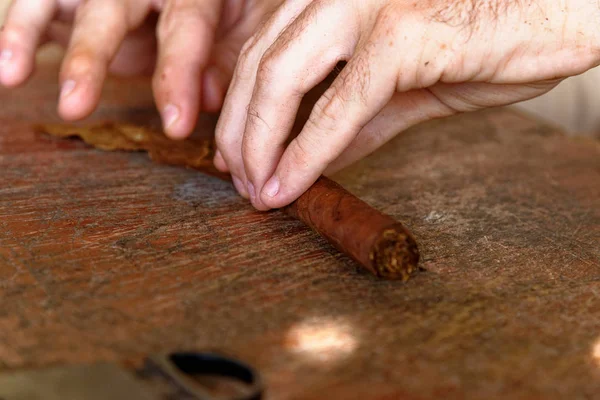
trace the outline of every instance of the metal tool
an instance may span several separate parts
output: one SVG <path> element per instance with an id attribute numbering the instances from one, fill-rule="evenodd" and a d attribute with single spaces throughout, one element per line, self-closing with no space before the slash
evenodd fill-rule
<path id="1" fill-rule="evenodd" d="M 0 400 L 166 400 L 258 400 L 262 398 L 263 387 L 261 377 L 252 367 L 233 358 L 214 353 L 176 352 L 147 358 L 142 368 L 132 371 L 119 364 L 101 363 L 34 370 L 12 371 L 0 374 Z M 211 391 L 211 387 L 206 385 L 207 379 L 216 377 L 227 378 L 217 386 L 229 386 L 228 394 L 236 388 L 236 394 L 216 395 Z"/>

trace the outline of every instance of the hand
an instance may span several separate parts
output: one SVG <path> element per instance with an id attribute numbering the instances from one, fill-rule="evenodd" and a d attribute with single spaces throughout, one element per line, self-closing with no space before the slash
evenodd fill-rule
<path id="1" fill-rule="evenodd" d="M 240 49 L 267 11 L 280 3 L 245 0 L 13 0 L 0 39 L 0 83 L 10 88 L 24 83 L 33 71 L 37 47 L 49 41 L 57 42 L 67 47 L 60 73 L 61 91 L 59 102 L 59 113 L 65 120 L 77 120 L 88 116 L 97 106 L 107 72 L 123 75 L 130 75 L 154 72 L 153 86 L 156 104 L 161 112 L 167 134 L 174 138 L 184 138 L 190 134 L 197 120 L 199 110 L 216 111 L 220 108 Z"/>
<path id="2" fill-rule="evenodd" d="M 261 210 L 285 206 L 300 196 L 323 173 L 331 173 L 369 154 L 404 129 L 422 121 L 491 106 L 504 105 L 538 96 L 551 89 L 563 78 L 581 73 L 600 63 L 599 29 L 600 11 L 597 3 L 584 0 L 539 0 L 526 2 L 505 0 L 444 0 L 440 1 L 396 0 L 291 0 L 282 5 L 244 47 L 223 107 L 216 134 L 218 149 L 214 163 L 221 171 L 231 171 L 238 191 Z M 347 60 L 347 65 L 316 104 L 301 133 L 286 145 L 301 98 L 329 74 L 340 60 Z"/>

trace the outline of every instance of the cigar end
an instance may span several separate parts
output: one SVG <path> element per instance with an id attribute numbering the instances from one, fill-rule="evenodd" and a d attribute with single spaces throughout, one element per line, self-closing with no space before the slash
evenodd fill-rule
<path id="1" fill-rule="evenodd" d="M 380 238 L 377 241 L 370 255 L 371 261 L 377 276 L 388 279 L 400 279 L 405 282 L 418 270 L 419 252 L 416 242 L 412 236 L 401 226 L 394 226 L 383 231 Z"/>

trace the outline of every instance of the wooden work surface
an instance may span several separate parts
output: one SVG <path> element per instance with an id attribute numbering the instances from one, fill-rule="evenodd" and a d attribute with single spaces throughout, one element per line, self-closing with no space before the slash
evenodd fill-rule
<path id="1" fill-rule="evenodd" d="M 421 245 L 423 273 L 407 283 L 381 281 L 363 272 L 305 227 L 279 212 L 257 213 L 225 183 L 196 172 L 151 163 L 145 154 L 107 153 L 88 148 L 79 141 L 64 141 L 34 134 L 32 124 L 55 120 L 56 71 L 45 69 L 24 89 L 0 92 L 0 365 L 2 369 L 135 358 L 150 353 L 185 348 L 225 350 L 251 363 L 266 376 L 269 399 L 510 399 L 596 398 L 600 397 L 600 141 L 568 138 L 541 123 L 503 108 L 428 123 L 399 136 L 379 152 L 334 177 L 353 193 L 408 225 Z M 110 82 L 95 118 L 158 125 L 147 80 Z M 203 117 L 203 126 L 210 130 L 215 118 Z"/>

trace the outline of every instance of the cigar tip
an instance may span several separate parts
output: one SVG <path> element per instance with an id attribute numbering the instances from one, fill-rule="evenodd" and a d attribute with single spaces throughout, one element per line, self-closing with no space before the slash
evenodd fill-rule
<path id="1" fill-rule="evenodd" d="M 371 260 L 376 273 L 380 277 L 388 279 L 400 279 L 406 282 L 412 275 L 418 271 L 417 267 L 420 255 L 416 242 L 410 233 L 401 225 L 397 225 L 383 231 L 376 243 L 373 250 L 369 256 Z"/>

